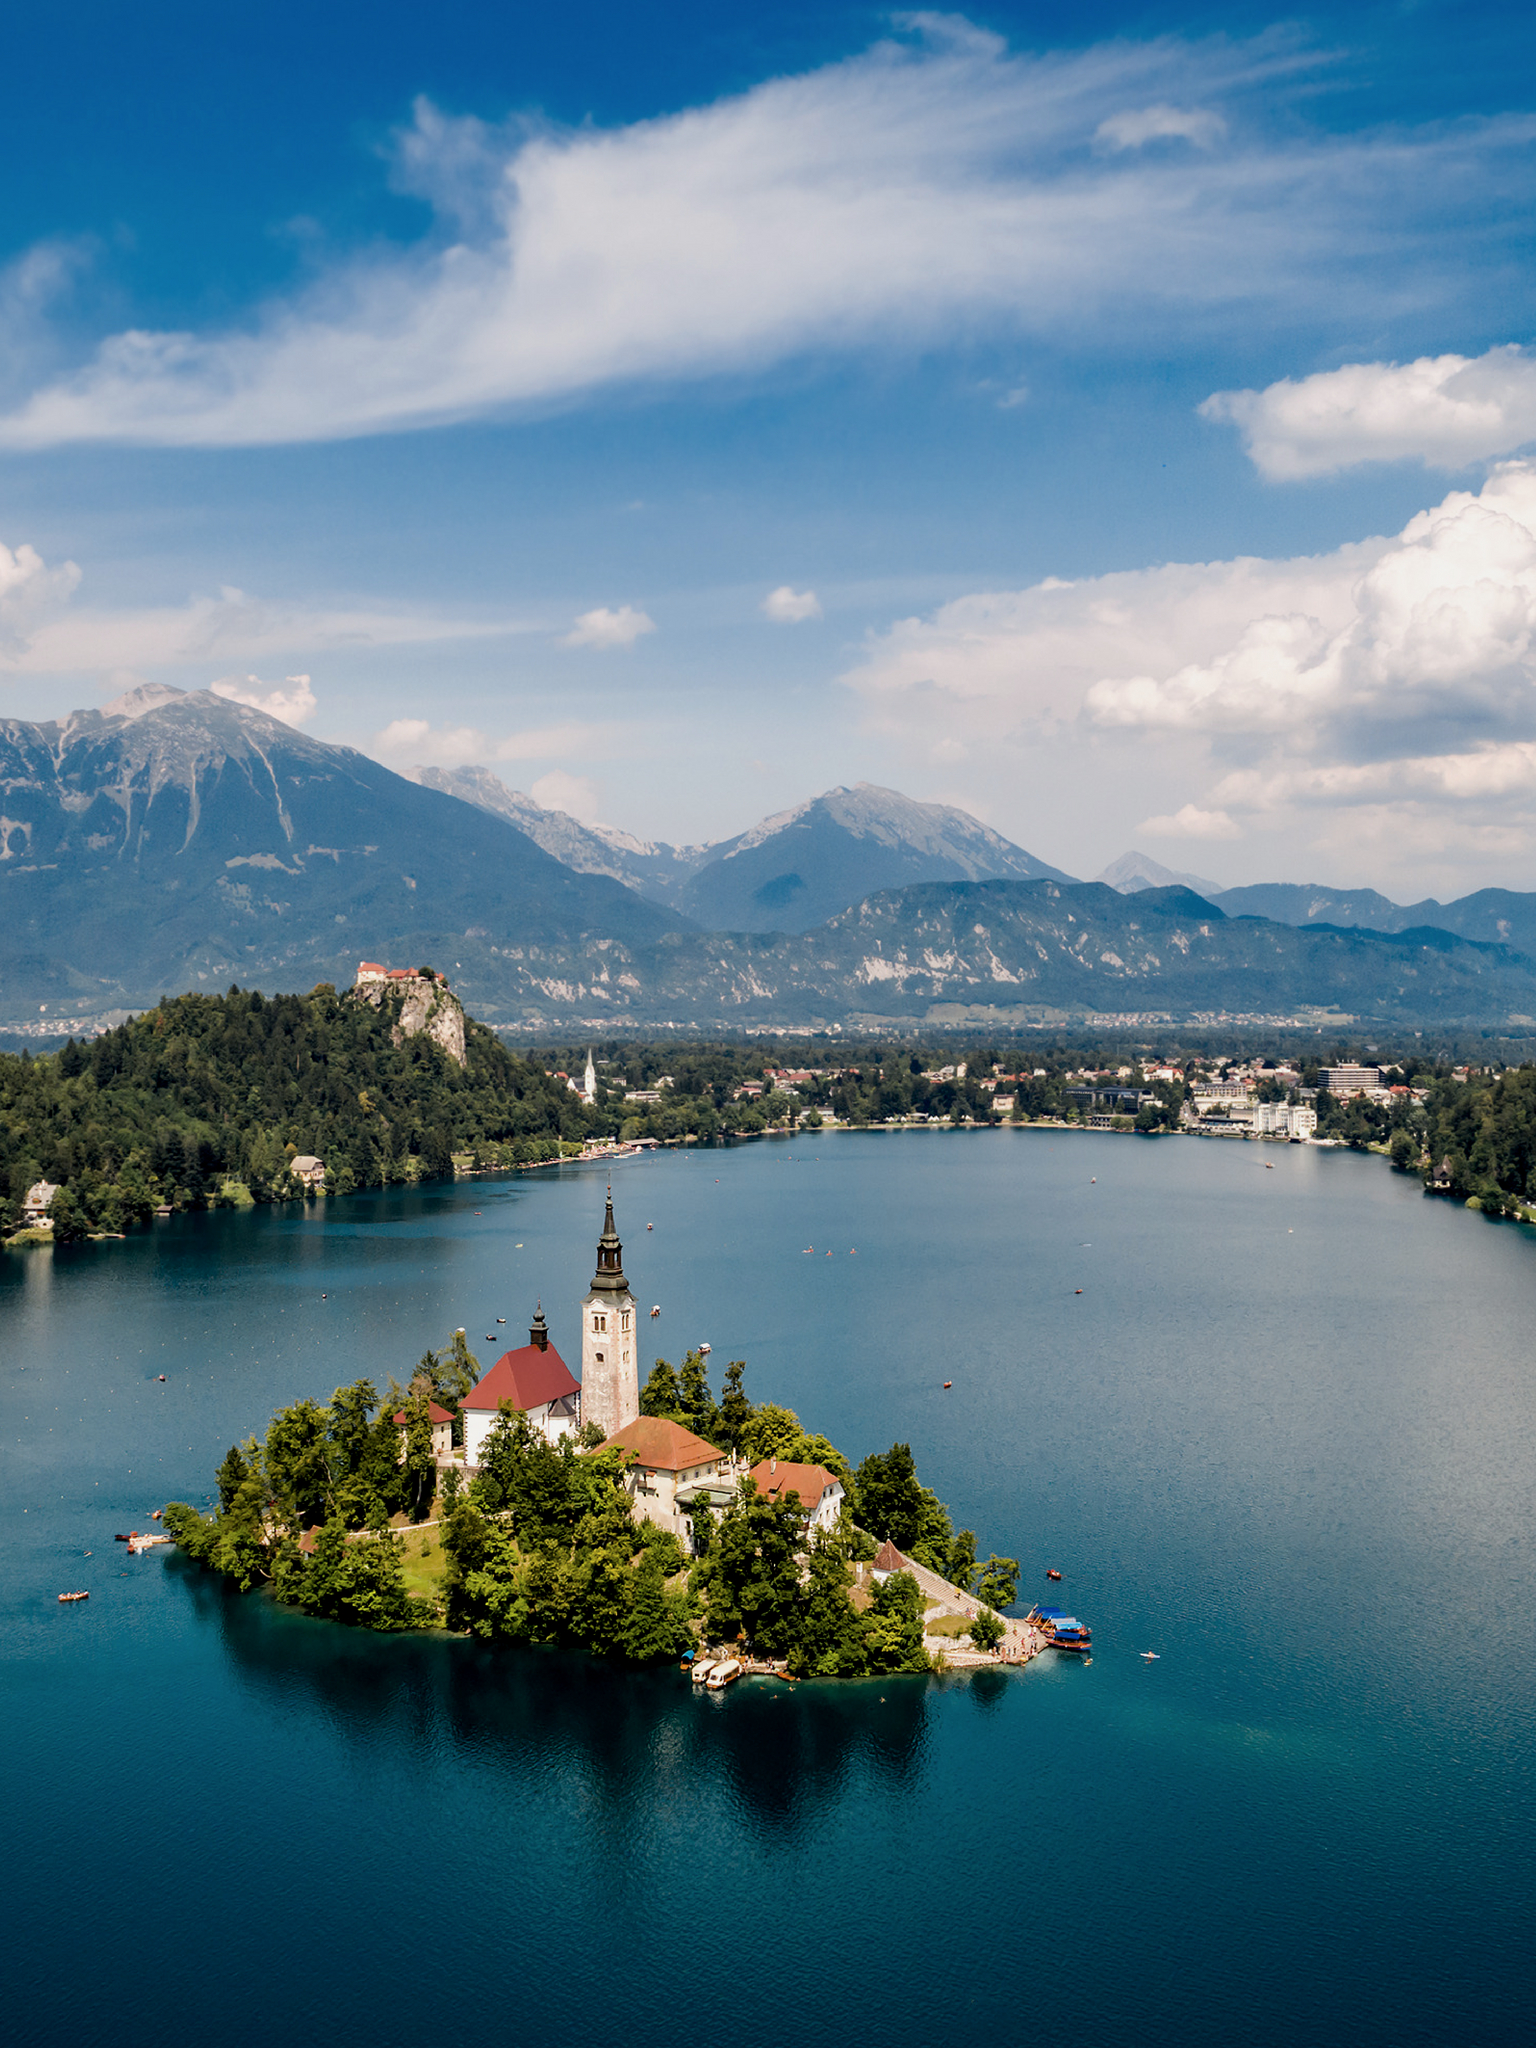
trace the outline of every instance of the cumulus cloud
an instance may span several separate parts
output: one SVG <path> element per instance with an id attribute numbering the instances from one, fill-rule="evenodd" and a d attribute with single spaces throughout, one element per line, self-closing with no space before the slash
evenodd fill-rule
<path id="1" fill-rule="evenodd" d="M 1227 123 L 1218 113 L 1203 109 L 1179 109 L 1164 102 L 1138 110 L 1118 112 L 1102 121 L 1095 133 L 1095 142 L 1114 151 L 1137 149 L 1154 140 L 1183 139 L 1202 149 L 1213 149 L 1227 134 Z"/>
<path id="2" fill-rule="evenodd" d="M 81 571 L 72 560 L 50 568 L 32 545 L 25 543 L 13 550 L 0 542 L 0 660 L 21 654 L 43 618 L 67 602 L 80 581 Z"/>
<path id="3" fill-rule="evenodd" d="M 1230 839 L 1240 836 L 1239 828 L 1225 811 L 1202 809 L 1192 803 L 1186 803 L 1177 813 L 1145 819 L 1137 829 L 1143 833 L 1172 838 L 1187 838 L 1207 840 Z"/>
<path id="4" fill-rule="evenodd" d="M 654 621 L 644 612 L 626 605 L 616 609 L 598 608 L 577 616 L 571 631 L 561 638 L 560 645 L 570 648 L 612 649 L 632 647 L 637 639 L 656 630 Z"/>
<path id="5" fill-rule="evenodd" d="M 497 739 L 474 727 L 434 728 L 426 718 L 405 717 L 392 720 L 371 742 L 376 756 L 408 759 L 414 763 L 446 767 L 486 761 L 535 761 L 573 754 L 597 744 L 600 736 L 596 728 L 579 724 L 525 730 Z"/>
<path id="6" fill-rule="evenodd" d="M 788 584 L 775 589 L 762 601 L 761 612 L 770 620 L 781 623 L 795 623 L 822 617 L 822 607 L 815 593 L 811 591 L 797 592 Z"/>
<path id="7" fill-rule="evenodd" d="M 573 775 L 561 770 L 553 770 L 533 782 L 529 791 L 535 801 L 543 809 L 566 813 L 585 823 L 595 823 L 599 818 L 600 805 L 596 784 L 588 777 Z"/>
<path id="8" fill-rule="evenodd" d="M 1390 241 L 1399 270 L 1407 250 L 1470 261 L 1443 215 L 1445 181 L 1478 174 L 1529 140 L 1515 117 L 1389 137 L 1344 138 L 1249 122 L 1240 145 L 1211 157 L 1221 118 L 1172 94 L 1227 105 L 1280 90 L 1304 62 L 1293 42 L 1116 42 L 1047 57 L 1011 54 L 997 37 L 921 15 L 897 39 L 801 76 L 773 79 L 715 104 L 610 130 L 458 121 L 423 102 L 398 148 L 394 176 L 436 208 L 436 225 L 418 244 L 336 262 L 308 286 L 224 332 L 126 330 L 105 340 L 85 366 L 42 385 L 0 421 L 0 446 L 35 448 L 78 441 L 207 446 L 321 440 L 411 428 L 563 400 L 623 380 L 671 380 L 754 370 L 806 350 L 923 347 L 958 331 L 1081 332 L 1112 308 L 1117 319 L 1223 308 L 1380 307 L 1382 266 L 1338 258 Z M 1523 185 L 1489 208 L 1478 246 L 1524 229 Z M 1159 134 L 1200 148 L 1145 149 Z"/>
<path id="9" fill-rule="evenodd" d="M 297 674 L 287 677 L 283 687 L 268 687 L 255 675 L 220 678 L 209 686 L 212 693 L 224 699 L 249 706 L 294 726 L 302 725 L 318 709 L 309 674 Z"/>
<path id="10" fill-rule="evenodd" d="M 1385 845 L 1395 830 L 1400 858 L 1409 845 L 1536 851 L 1536 462 L 1504 464 L 1477 493 L 1454 492 L 1410 521 L 1401 533 L 1300 560 L 1185 564 L 963 598 L 875 637 L 848 682 L 864 697 L 873 723 L 929 752 L 935 733 L 986 736 L 992 749 L 1072 745 L 1090 773 L 1143 763 L 1156 747 L 1160 774 L 1179 773 L 1188 798 L 1142 828 L 1180 837 L 1225 837 L 1288 818 L 1350 815 Z"/>
<path id="11" fill-rule="evenodd" d="M 1299 480 L 1362 463 L 1415 459 L 1447 470 L 1514 452 L 1536 438 L 1536 357 L 1516 345 L 1493 348 L 1474 360 L 1453 353 L 1406 363 L 1358 363 L 1297 380 L 1284 379 L 1264 389 L 1215 393 L 1198 408 L 1203 417 L 1238 427 L 1247 452 L 1262 474 L 1276 480 Z"/>

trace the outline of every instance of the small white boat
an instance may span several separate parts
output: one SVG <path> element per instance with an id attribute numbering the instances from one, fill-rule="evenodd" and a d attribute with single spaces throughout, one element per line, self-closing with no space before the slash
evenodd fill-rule
<path id="1" fill-rule="evenodd" d="M 741 1675 L 742 1667 L 741 1661 L 733 1657 L 729 1657 L 714 1664 L 705 1682 L 708 1689 L 722 1689 Z"/>
<path id="2" fill-rule="evenodd" d="M 714 1667 L 716 1660 L 708 1658 L 701 1658 L 694 1661 L 691 1674 L 691 1682 L 696 1685 L 705 1683 Z"/>

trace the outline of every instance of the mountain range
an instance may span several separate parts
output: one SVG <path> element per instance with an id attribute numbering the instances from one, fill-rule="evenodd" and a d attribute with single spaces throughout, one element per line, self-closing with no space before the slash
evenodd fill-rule
<path id="1" fill-rule="evenodd" d="M 868 783 L 832 790 L 719 843 L 679 847 L 642 840 L 545 810 L 482 768 L 410 770 L 413 780 L 492 810 L 520 827 L 549 853 L 582 871 L 621 879 L 650 901 L 677 910 L 702 927 L 740 932 L 806 932 L 878 890 L 929 881 L 1071 879 L 957 808 L 918 801 Z"/>
<path id="2" fill-rule="evenodd" d="M 1207 893 L 1158 882 L 1159 866 L 1136 854 L 1114 865 L 1118 882 L 1077 883 L 963 813 L 866 784 L 832 790 L 723 842 L 684 848 L 647 842 L 544 809 L 482 770 L 418 771 L 411 778 L 212 694 L 154 687 L 46 725 L 0 720 L 0 1026 L 37 1030 L 152 1004 L 162 992 L 237 983 L 273 989 L 351 983 L 359 957 L 442 968 L 477 1015 L 506 1027 L 776 1028 L 784 1025 L 1062 1021 L 1078 1016 L 1319 1015 L 1530 1026 L 1536 1017 L 1536 897 L 1492 889 L 1451 904 L 1396 905 L 1380 895 L 1278 885 Z"/>

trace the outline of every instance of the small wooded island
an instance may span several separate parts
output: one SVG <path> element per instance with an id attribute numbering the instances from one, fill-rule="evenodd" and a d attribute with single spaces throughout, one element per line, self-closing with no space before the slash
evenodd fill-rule
<path id="1" fill-rule="evenodd" d="M 528 1345 L 507 1353 L 479 1382 L 463 1330 L 382 1401 L 368 1379 L 278 1411 L 262 1440 L 232 1448 L 218 1470 L 218 1508 L 206 1517 L 184 1502 L 165 1509 L 166 1529 L 199 1564 L 315 1616 L 378 1630 L 445 1628 L 491 1641 L 569 1646 L 638 1664 L 689 1653 L 702 1641 L 740 1643 L 758 1657 L 784 1659 L 792 1676 L 845 1677 L 936 1669 L 933 1634 L 989 1651 L 1005 1638 L 997 1608 L 1016 1598 L 1019 1563 L 994 1555 L 978 1565 L 974 1532 L 954 1530 L 944 1505 L 920 1482 L 908 1444 L 866 1457 L 856 1468 L 786 1407 L 748 1400 L 741 1360 L 728 1364 L 717 1403 L 702 1352 L 690 1350 L 679 1370 L 659 1359 L 642 1390 L 636 1385 L 637 1312 L 624 1277 L 610 1198 L 593 1286 L 583 1304 L 583 1382 L 574 1381 L 536 1316 Z M 945 1582 L 959 1611 L 925 1626 L 925 1611 L 946 1604 L 919 1584 L 918 1571 Z"/>

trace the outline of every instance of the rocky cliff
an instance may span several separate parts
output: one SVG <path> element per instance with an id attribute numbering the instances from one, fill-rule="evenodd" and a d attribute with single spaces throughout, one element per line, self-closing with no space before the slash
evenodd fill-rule
<path id="1" fill-rule="evenodd" d="M 352 991 L 352 998 L 380 1011 L 399 1006 L 391 1035 L 394 1045 L 423 1032 L 462 1068 L 466 1064 L 464 1009 L 443 978 L 429 971 L 411 975 L 361 979 Z"/>

